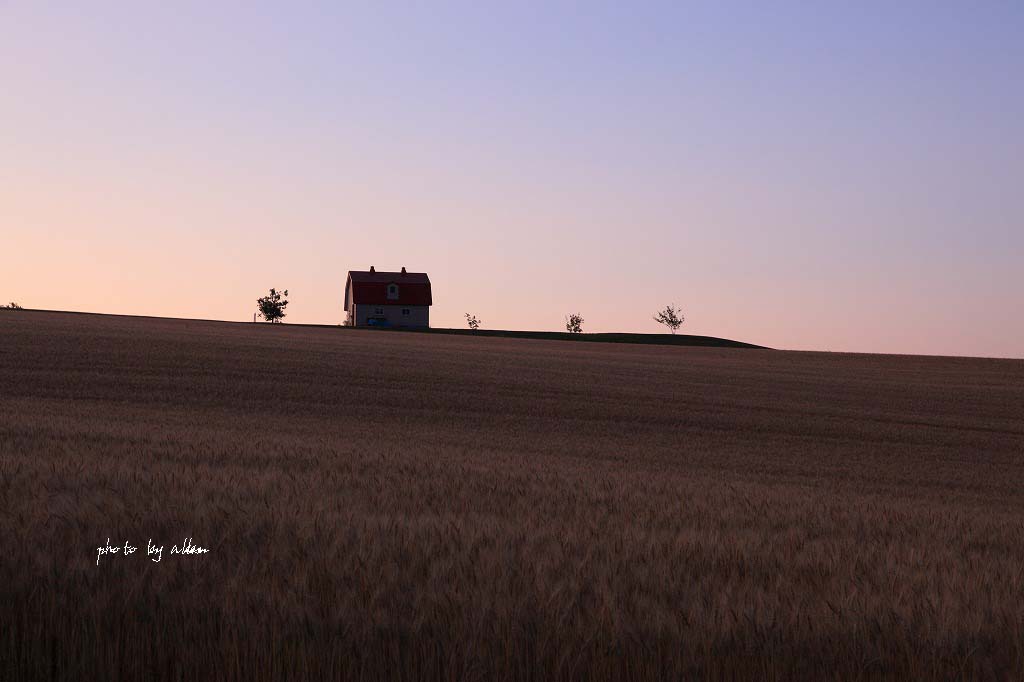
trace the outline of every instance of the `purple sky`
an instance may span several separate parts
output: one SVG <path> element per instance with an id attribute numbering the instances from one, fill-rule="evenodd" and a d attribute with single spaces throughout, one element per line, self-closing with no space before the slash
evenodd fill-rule
<path id="1" fill-rule="evenodd" d="M 687 315 L 683 332 L 724 336 L 783 348 L 1024 357 L 1024 3 L 1016 2 L 946 3 L 494 3 L 340 6 L 336 3 L 41 3 L 0 1 L 0 232 L 3 243 L 0 296 L 28 307 L 249 320 L 257 297 L 273 286 L 291 290 L 288 322 L 339 323 L 346 270 L 368 268 L 428 271 L 434 284 L 434 326 L 464 326 L 463 312 L 475 312 L 489 328 L 560 329 L 566 312 L 581 311 L 587 331 L 659 331 L 650 316 L 667 302 L 679 303 Z"/>

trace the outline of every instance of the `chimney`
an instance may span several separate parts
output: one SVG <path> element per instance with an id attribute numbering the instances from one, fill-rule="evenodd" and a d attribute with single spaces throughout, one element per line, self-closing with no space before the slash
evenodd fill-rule
<path id="1" fill-rule="evenodd" d="M 404 275 L 406 274 L 406 268 L 403 266 L 401 269 L 401 274 Z"/>
<path id="2" fill-rule="evenodd" d="M 370 273 L 374 273 L 375 271 L 375 269 L 373 265 L 371 265 L 370 268 Z"/>

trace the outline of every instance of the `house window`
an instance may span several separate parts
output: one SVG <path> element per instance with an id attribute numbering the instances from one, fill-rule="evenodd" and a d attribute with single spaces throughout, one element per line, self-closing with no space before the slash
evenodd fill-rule
<path id="1" fill-rule="evenodd" d="M 387 288 L 387 298 L 390 300 L 397 300 L 399 297 L 398 290 L 398 286 L 395 284 L 389 284 Z"/>
<path id="2" fill-rule="evenodd" d="M 384 313 L 384 309 L 380 307 L 376 308 L 375 309 L 375 314 L 378 315 L 383 315 Z"/>
<path id="3" fill-rule="evenodd" d="M 405 308 L 403 309 L 402 310 L 402 315 L 405 316 L 409 316 L 410 314 L 410 309 Z"/>

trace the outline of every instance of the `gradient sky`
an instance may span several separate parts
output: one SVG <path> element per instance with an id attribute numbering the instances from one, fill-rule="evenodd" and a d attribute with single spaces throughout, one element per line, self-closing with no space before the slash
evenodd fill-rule
<path id="1" fill-rule="evenodd" d="M 581 311 L 587 331 L 657 332 L 653 312 L 670 301 L 683 306 L 686 331 L 796 349 L 1024 357 L 1024 2 L 894 3 L 368 3 L 0 2 L 0 297 L 32 308 L 251 320 L 256 298 L 272 286 L 290 289 L 289 322 L 339 323 L 346 270 L 369 268 L 427 271 L 434 285 L 433 325 L 462 327 L 467 310 L 491 328 L 559 330 L 566 312 Z"/>

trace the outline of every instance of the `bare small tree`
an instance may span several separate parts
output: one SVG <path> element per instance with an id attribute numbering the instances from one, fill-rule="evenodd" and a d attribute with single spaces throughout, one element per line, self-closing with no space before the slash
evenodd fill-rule
<path id="1" fill-rule="evenodd" d="M 480 320 L 476 316 L 469 313 L 465 313 L 466 320 L 469 328 L 475 331 L 479 329 L 480 324 Z"/>
<path id="2" fill-rule="evenodd" d="M 286 299 L 282 300 L 282 295 L 287 297 L 288 291 L 279 292 L 275 289 L 271 288 L 268 296 L 257 299 L 258 314 L 262 316 L 265 321 L 272 323 L 279 323 L 285 315 L 285 309 L 289 301 Z"/>
<path id="3" fill-rule="evenodd" d="M 675 334 L 678 329 L 684 321 L 682 310 L 672 305 L 668 305 L 665 309 L 659 312 L 653 319 L 657 322 L 664 325 L 669 328 L 672 334 Z"/>
<path id="4" fill-rule="evenodd" d="M 17 302 L 12 301 L 8 305 L 4 306 L 0 306 L 0 308 L 9 309 L 15 310 L 22 309 L 22 305 L 21 307 Z"/>
<path id="5" fill-rule="evenodd" d="M 566 316 L 566 328 L 569 333 L 582 333 L 582 326 L 585 319 L 578 313 L 574 313 Z"/>

